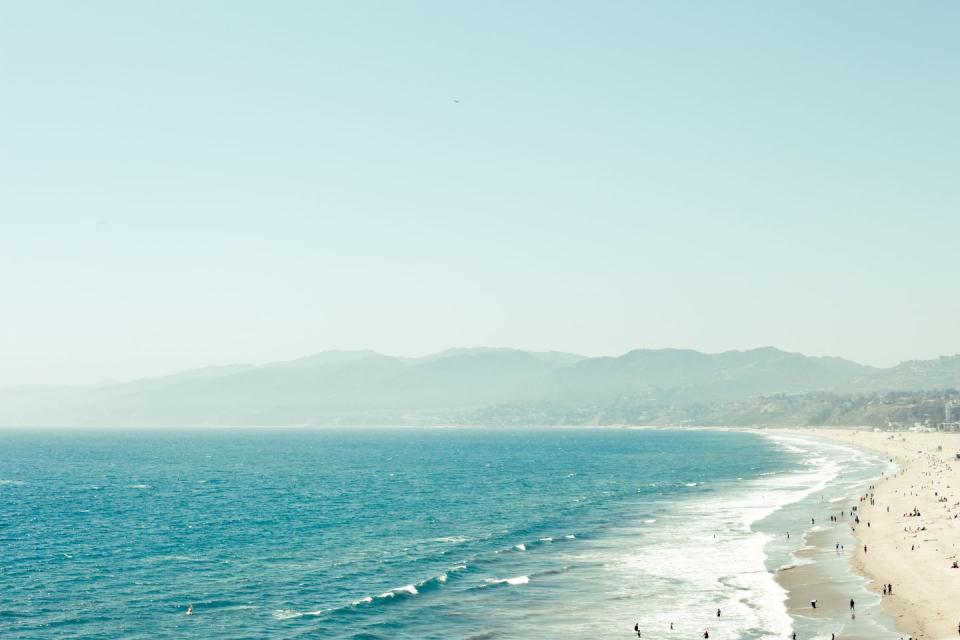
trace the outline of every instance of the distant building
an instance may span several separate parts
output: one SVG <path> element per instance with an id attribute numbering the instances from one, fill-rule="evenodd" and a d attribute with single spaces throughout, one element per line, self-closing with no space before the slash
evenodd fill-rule
<path id="1" fill-rule="evenodd" d="M 953 400 L 946 402 L 944 407 L 945 423 L 953 423 L 960 422 L 960 402 Z"/>

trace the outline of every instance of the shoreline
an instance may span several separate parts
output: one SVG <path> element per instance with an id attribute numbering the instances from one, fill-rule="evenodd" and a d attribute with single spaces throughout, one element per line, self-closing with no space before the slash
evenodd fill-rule
<path id="1" fill-rule="evenodd" d="M 850 526 L 855 521 L 849 507 L 857 504 L 861 493 L 886 471 L 886 459 L 873 452 L 809 434 L 770 430 L 767 435 L 805 443 L 815 455 L 828 457 L 835 471 L 824 477 L 822 487 L 805 499 L 786 507 L 780 515 L 778 524 L 783 530 L 776 533 L 780 541 L 765 550 L 769 558 L 768 569 L 783 592 L 782 604 L 793 621 L 793 628 L 797 638 L 803 640 L 831 638 L 833 634 L 845 640 L 876 640 L 880 638 L 896 638 L 898 633 L 893 620 L 880 606 L 880 598 L 871 591 L 867 580 L 849 563 L 857 543 Z M 855 612 L 847 606 L 852 599 L 857 603 Z M 817 601 L 816 609 L 811 606 L 812 599 Z"/>
<path id="2" fill-rule="evenodd" d="M 849 562 L 852 569 L 867 579 L 869 589 L 880 598 L 882 608 L 894 621 L 899 630 L 917 639 L 957 638 L 960 626 L 960 569 L 951 569 L 953 561 L 960 559 L 960 463 L 954 456 L 960 452 L 960 433 L 877 432 L 863 429 L 810 429 L 785 429 L 780 432 L 823 439 L 878 454 L 898 465 L 897 471 L 876 480 L 869 499 L 859 502 L 860 524 L 851 523 L 858 543 Z M 893 584 L 892 595 L 882 593 L 885 584 Z M 909 516 L 916 508 L 921 516 Z"/>

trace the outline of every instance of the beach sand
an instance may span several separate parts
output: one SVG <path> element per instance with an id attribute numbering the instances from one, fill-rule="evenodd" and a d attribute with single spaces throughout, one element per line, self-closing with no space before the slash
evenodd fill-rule
<path id="1" fill-rule="evenodd" d="M 870 588 L 881 595 L 885 584 L 893 584 L 892 595 L 882 595 L 882 604 L 904 634 L 925 639 L 960 638 L 960 569 L 951 568 L 953 562 L 960 559 L 960 462 L 954 455 L 960 452 L 960 434 L 936 433 L 876 432 L 867 430 L 819 429 L 790 430 L 797 434 L 825 438 L 875 451 L 898 463 L 900 469 L 896 474 L 877 481 L 873 492 L 874 505 L 868 498 L 858 503 L 861 523 L 854 528 L 859 542 L 851 560 L 855 568 L 870 580 Z M 797 567 L 795 581 L 802 585 L 804 579 L 802 567 Z M 916 508 L 921 516 L 909 515 Z"/>

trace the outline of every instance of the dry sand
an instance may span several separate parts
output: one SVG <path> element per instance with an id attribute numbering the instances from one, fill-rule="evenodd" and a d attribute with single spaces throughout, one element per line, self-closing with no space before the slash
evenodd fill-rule
<path id="1" fill-rule="evenodd" d="M 860 523 L 855 530 L 860 543 L 853 558 L 854 567 L 871 580 L 871 587 L 880 595 L 883 584 L 893 584 L 892 595 L 883 596 L 883 608 L 893 616 L 899 629 L 915 638 L 935 639 L 960 638 L 960 569 L 951 568 L 954 561 L 960 561 L 960 461 L 954 457 L 960 450 L 960 434 L 881 432 L 867 430 L 809 429 L 794 432 L 822 437 L 876 451 L 900 464 L 900 472 L 876 482 L 873 492 L 874 505 L 868 496 L 860 505 Z M 909 515 L 916 508 L 921 516 Z"/>

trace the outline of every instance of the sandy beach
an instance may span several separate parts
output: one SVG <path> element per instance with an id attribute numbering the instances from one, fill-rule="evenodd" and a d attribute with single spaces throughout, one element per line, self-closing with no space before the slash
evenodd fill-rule
<path id="1" fill-rule="evenodd" d="M 852 558 L 853 566 L 870 580 L 870 588 L 882 597 L 882 606 L 894 619 L 902 632 L 915 638 L 943 639 L 960 637 L 960 569 L 952 568 L 954 561 L 960 560 L 960 462 L 955 456 L 960 450 L 960 434 L 881 432 L 847 429 L 790 430 L 795 433 L 825 438 L 878 452 L 898 463 L 900 471 L 875 483 L 873 491 L 859 502 L 860 523 L 847 521 L 854 528 L 859 544 Z M 884 594 L 884 587 L 892 584 L 892 594 Z"/>

